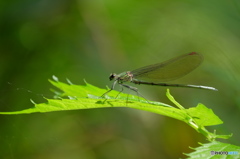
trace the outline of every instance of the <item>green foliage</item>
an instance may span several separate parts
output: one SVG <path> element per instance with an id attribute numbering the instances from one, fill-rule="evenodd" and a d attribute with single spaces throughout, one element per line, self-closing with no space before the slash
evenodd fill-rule
<path id="1" fill-rule="evenodd" d="M 161 0 L 140 1 L 134 0 L 103 0 L 97 1 L 85 0 L 71 1 L 67 0 L 57 1 L 23 1 L 15 0 L 9 1 L 1 0 L 0 4 L 1 10 L 1 25 L 0 52 L 1 65 L 0 69 L 1 83 L 1 106 L 0 111 L 14 111 L 33 107 L 32 112 L 39 112 L 36 106 L 29 104 L 29 97 L 37 103 L 44 103 L 46 99 L 40 99 L 44 93 L 49 99 L 49 83 L 44 81 L 54 73 L 61 79 L 67 77 L 74 81 L 83 78 L 94 80 L 97 86 L 105 85 L 109 73 L 126 71 L 150 64 L 157 63 L 188 52 L 197 51 L 204 55 L 204 62 L 198 69 L 188 76 L 175 83 L 179 83 L 209 85 L 218 88 L 219 92 L 211 92 L 182 89 L 170 89 L 173 95 L 184 107 L 198 99 L 220 117 L 225 122 L 217 128 L 217 133 L 230 131 L 235 135 L 230 139 L 235 145 L 239 145 L 240 137 L 238 122 L 240 118 L 240 88 L 239 84 L 240 74 L 239 52 L 240 48 L 240 25 L 239 21 L 240 1 L 217 0 L 213 1 L 201 0 L 197 1 Z M 155 158 L 169 158 L 173 159 L 181 157 L 177 152 L 187 152 L 181 149 L 194 144 L 201 135 L 189 130 L 187 125 L 163 116 L 155 117 L 159 114 L 142 113 L 134 109 L 116 108 L 108 109 L 66 111 L 51 113 L 37 113 L 29 115 L 17 115 L 13 116 L 1 115 L 1 148 L 0 158 L 35 158 L 32 156 L 42 156 L 49 158 L 119 159 L 124 158 L 136 159 Z M 96 142 L 88 142 L 79 138 L 99 140 L 92 137 L 91 132 L 96 132 L 96 138 L 105 139 L 98 129 L 103 130 L 107 129 L 108 140 L 101 140 L 101 146 L 96 146 Z M 67 93 L 75 92 L 69 97 L 73 102 L 74 98 L 84 91 L 78 91 L 79 85 L 77 88 Z M 160 96 L 158 88 L 152 88 L 150 93 Z M 140 125 L 132 125 L 131 130 L 127 129 L 134 121 Z M 118 147 L 122 145 L 123 138 L 125 151 Z M 101 94 L 97 95 L 88 97 L 97 99 Z M 53 107 L 48 104 L 44 112 Z M 192 108 L 198 104 L 188 105 Z M 122 94 L 118 98 L 121 103 Z M 132 116 L 131 111 L 137 111 Z M 136 134 L 136 139 L 130 136 Z M 113 92 L 109 96 L 115 97 Z M 126 98 L 124 102 L 122 105 L 126 105 Z M 29 109 L 24 113 L 30 113 Z"/>
<path id="2" fill-rule="evenodd" d="M 230 135 L 218 135 L 214 133 L 209 132 L 205 127 L 206 126 L 218 125 L 223 123 L 219 117 L 214 114 L 212 110 L 208 108 L 204 105 L 200 103 L 195 107 L 190 108 L 186 109 L 175 100 L 168 90 L 166 94 L 170 101 L 177 106 L 177 108 L 163 103 L 158 102 L 148 101 L 143 98 L 133 95 L 126 94 L 117 92 L 118 91 L 113 90 L 106 95 L 105 97 L 101 97 L 107 90 L 96 87 L 90 84 L 86 83 L 86 85 L 73 85 L 68 79 L 68 84 L 58 81 L 57 77 L 53 77 L 54 80 L 49 80 L 54 86 L 61 90 L 61 92 L 51 89 L 55 94 L 55 99 L 46 99 L 47 103 L 34 104 L 33 108 L 12 112 L 0 112 L 0 114 L 27 114 L 39 112 L 43 113 L 55 111 L 61 111 L 83 109 L 103 108 L 116 107 L 124 107 L 131 108 L 148 111 L 170 117 L 175 119 L 180 120 L 186 123 L 193 128 L 198 132 L 202 134 L 211 142 L 208 150 L 207 150 L 201 155 L 209 154 L 210 150 L 223 151 L 221 148 L 223 143 L 215 142 L 215 139 L 219 138 L 226 139 L 232 136 Z M 197 152 L 189 154 L 191 157 L 201 152 L 203 146 L 195 149 Z M 236 151 L 237 147 L 232 149 L 227 149 L 224 151 Z M 232 148 L 230 144 L 228 148 Z"/>
<path id="3" fill-rule="evenodd" d="M 225 143 L 221 143 L 221 142 L 214 141 L 206 144 L 201 144 L 201 146 L 196 148 L 191 148 L 195 150 L 194 152 L 185 155 L 189 156 L 189 158 L 194 159 L 207 159 L 205 158 L 218 159 L 220 158 L 223 159 L 229 158 L 234 159 L 239 159 L 240 157 L 240 147 L 233 145 Z M 229 154 L 226 154 L 227 153 Z M 210 156 L 212 157 L 209 157 Z"/>

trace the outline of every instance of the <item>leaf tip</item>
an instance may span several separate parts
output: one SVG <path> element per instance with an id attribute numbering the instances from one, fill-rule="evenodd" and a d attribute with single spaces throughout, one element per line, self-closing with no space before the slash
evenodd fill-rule
<path id="1" fill-rule="evenodd" d="M 84 78 L 83 80 L 86 85 L 88 84 L 88 83 Z"/>
<path id="2" fill-rule="evenodd" d="M 165 93 L 170 94 L 170 89 L 167 89 L 167 92 Z"/>
<path id="3" fill-rule="evenodd" d="M 67 77 L 66 80 L 69 85 L 73 85 L 73 84 Z"/>
<path id="4" fill-rule="evenodd" d="M 34 104 L 35 106 L 36 103 L 31 99 L 30 98 L 30 102 Z"/>
<path id="5" fill-rule="evenodd" d="M 57 76 L 53 75 L 52 77 L 54 81 L 58 82 L 59 81 Z"/>

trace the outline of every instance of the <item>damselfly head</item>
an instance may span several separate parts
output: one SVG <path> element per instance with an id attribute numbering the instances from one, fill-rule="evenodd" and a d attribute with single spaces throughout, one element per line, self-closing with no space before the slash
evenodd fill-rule
<path id="1" fill-rule="evenodd" d="M 115 73 L 111 73 L 109 77 L 110 81 L 113 80 L 116 76 L 116 74 Z"/>

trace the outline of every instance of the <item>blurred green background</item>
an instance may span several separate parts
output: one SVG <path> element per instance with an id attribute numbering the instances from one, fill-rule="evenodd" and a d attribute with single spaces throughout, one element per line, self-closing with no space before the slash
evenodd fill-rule
<path id="1" fill-rule="evenodd" d="M 181 0 L 76 0 L 31 0 L 0 1 L 0 111 L 15 111 L 32 107 L 31 99 L 38 103 L 45 101 L 42 96 L 52 99 L 53 93 L 48 89 L 53 88 L 47 80 L 56 75 L 60 80 L 65 82 L 66 77 L 76 84 L 84 84 L 83 79 L 92 84 L 105 89 L 106 85 L 111 86 L 108 77 L 111 72 L 120 73 L 150 64 L 158 63 L 183 54 L 195 51 L 204 55 L 205 59 L 202 65 L 190 74 L 172 83 L 194 84 L 212 86 L 218 88 L 219 92 L 182 88 L 171 88 L 172 95 L 184 106 L 191 107 L 201 102 L 210 108 L 224 121 L 223 125 L 209 127 L 210 132 L 216 129 L 218 134 L 228 134 L 233 133 L 233 137 L 225 142 L 239 145 L 240 137 L 239 130 L 240 110 L 240 87 L 239 83 L 240 75 L 240 2 L 236 0 L 203 0 L 199 1 Z M 26 115 L 0 116 L 1 123 L 0 140 L 0 158 L 7 159 L 43 158 L 47 159 L 54 158 L 63 159 L 67 158 L 102 159 L 120 159 L 124 158 L 139 159 L 179 158 L 185 156 L 181 153 L 191 152 L 189 146 L 194 147 L 198 146 L 198 142 L 207 142 L 204 137 L 185 124 L 173 119 L 144 111 L 122 108 L 115 108 L 111 109 L 98 109 L 47 113 L 43 114 L 39 113 Z M 138 86 L 141 93 L 148 99 L 171 104 L 165 96 L 166 88 L 146 86 Z"/>

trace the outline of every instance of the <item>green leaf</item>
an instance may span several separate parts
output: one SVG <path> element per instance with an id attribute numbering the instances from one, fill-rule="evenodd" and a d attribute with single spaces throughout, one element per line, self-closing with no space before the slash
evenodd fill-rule
<path id="1" fill-rule="evenodd" d="M 115 97 L 120 93 L 114 90 L 108 94 L 107 99 L 98 97 L 107 91 L 106 89 L 101 89 L 90 84 L 86 83 L 86 85 L 77 85 L 62 83 L 63 82 L 49 80 L 51 83 L 53 85 L 62 91 L 64 93 L 59 93 L 58 91 L 54 91 L 58 98 L 56 99 L 46 99 L 47 103 L 34 104 L 36 107 L 20 111 L 10 112 L 0 112 L 0 114 L 26 114 L 38 112 L 43 112 L 62 111 L 66 110 L 87 109 L 96 108 L 119 107 L 126 107 L 144 110 L 172 117 L 181 120 L 183 119 L 184 115 L 180 110 L 163 103 L 157 102 L 146 101 L 146 100 L 137 96 L 121 93 L 115 100 Z M 65 96 L 71 99 L 64 99 Z"/>
<path id="2" fill-rule="evenodd" d="M 194 122 L 200 126 L 205 126 L 218 125 L 223 123 L 221 119 L 217 116 L 216 116 L 212 110 L 212 109 L 207 108 L 206 106 L 200 103 L 197 106 L 197 107 L 190 108 L 186 110 L 188 114 L 194 118 Z"/>
<path id="3" fill-rule="evenodd" d="M 215 115 L 213 111 L 212 110 L 208 108 L 204 105 L 200 103 L 196 106 L 198 107 L 194 107 L 187 109 L 186 109 L 176 101 L 172 95 L 171 96 L 170 92 L 168 88 L 167 91 L 166 95 L 171 102 L 176 105 L 179 109 L 184 110 L 188 114 L 188 118 L 186 118 L 187 120 L 192 119 L 197 125 L 201 127 L 204 126 L 218 125 L 223 123 L 219 117 Z"/>
<path id="4" fill-rule="evenodd" d="M 68 80 L 68 84 L 58 81 L 58 78 L 54 76 L 54 80 L 49 80 L 51 84 L 58 88 L 61 92 L 51 89 L 55 94 L 55 99 L 45 99 L 48 101 L 45 103 L 36 104 L 32 101 L 35 107 L 27 109 L 13 112 L 0 112 L 0 114 L 27 114 L 39 112 L 43 113 L 55 111 L 80 110 L 79 109 L 105 108 L 116 107 L 124 107 L 137 109 L 155 113 L 170 117 L 185 122 L 199 132 L 206 136 L 208 140 L 212 141 L 216 138 L 227 138 L 231 135 L 218 135 L 211 133 L 206 130 L 204 126 L 216 125 L 223 123 L 213 112 L 213 111 L 202 104 L 197 104 L 199 106 L 186 109 L 177 102 L 170 93 L 168 89 L 167 93 L 167 97 L 179 108 L 176 108 L 166 104 L 160 102 L 148 101 L 145 99 L 138 96 L 121 93 L 117 91 L 113 90 L 103 97 L 100 97 L 108 90 L 99 88 L 87 83 L 84 85 L 74 85 Z"/>
<path id="5" fill-rule="evenodd" d="M 170 91 L 168 88 L 167 91 L 166 95 L 170 101 L 178 107 L 178 108 L 184 110 L 182 109 L 186 109 L 178 103 L 170 93 Z"/>
<path id="6" fill-rule="evenodd" d="M 190 157 L 188 158 L 190 159 L 204 159 L 208 158 L 215 159 L 231 159 L 239 159 L 240 157 L 240 147 L 238 146 L 233 145 L 225 143 L 215 141 L 206 144 L 202 144 L 200 143 L 201 146 L 196 148 L 191 148 L 195 150 L 194 152 L 188 154 L 184 154 Z"/>

